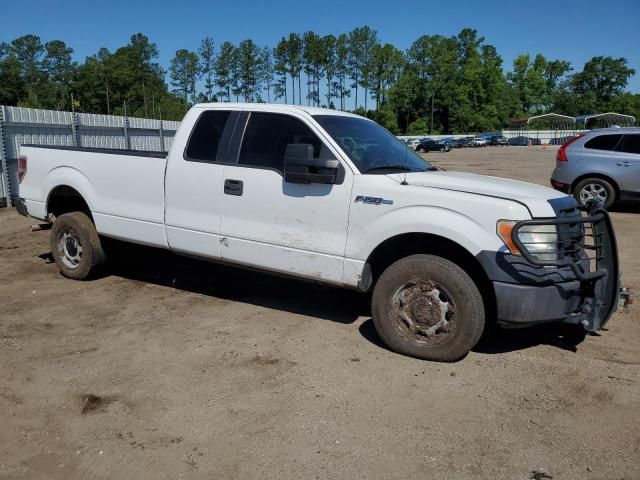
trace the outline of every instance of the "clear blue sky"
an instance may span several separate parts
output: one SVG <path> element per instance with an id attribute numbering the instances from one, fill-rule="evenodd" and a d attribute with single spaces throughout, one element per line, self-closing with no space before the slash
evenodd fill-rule
<path id="1" fill-rule="evenodd" d="M 61 39 L 74 49 L 76 60 L 82 60 L 104 46 L 112 50 L 127 43 L 133 33 L 142 32 L 158 45 L 161 65 L 166 69 L 176 50 L 182 48 L 196 50 L 202 38 L 212 36 L 217 45 L 226 40 L 236 43 L 249 37 L 261 46 L 274 46 L 280 37 L 289 33 L 311 30 L 323 35 L 347 32 L 357 26 L 368 25 L 377 30 L 381 41 L 391 43 L 403 50 L 422 34 L 454 35 L 465 27 L 475 28 L 503 56 L 505 69 L 510 70 L 513 58 L 522 53 L 541 53 L 548 58 L 570 60 L 575 70 L 580 70 L 586 61 L 595 55 L 623 56 L 637 72 L 627 88 L 635 93 L 640 93 L 640 0 L 570 2 L 561 0 L 528 2 L 513 1 L 503 2 L 452 1 L 448 2 L 355 0 L 321 0 L 316 2 L 252 0 L 237 1 L 191 0 L 160 0 L 145 2 L 116 0 L 75 2 L 63 0 L 31 0 L 24 2 L 5 0 L 0 8 L 0 41 L 8 41 L 28 33 L 37 34 L 43 41 Z"/>

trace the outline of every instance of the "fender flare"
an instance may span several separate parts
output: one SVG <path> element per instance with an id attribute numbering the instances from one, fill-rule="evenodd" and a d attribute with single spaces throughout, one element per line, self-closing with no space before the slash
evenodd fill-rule
<path id="1" fill-rule="evenodd" d="M 48 213 L 52 193 L 59 187 L 65 186 L 76 190 L 86 203 L 92 213 L 94 212 L 93 198 L 95 198 L 95 190 L 86 176 L 81 172 L 73 167 L 65 166 L 61 166 L 55 168 L 48 173 L 44 183 L 44 189 L 47 193 L 46 202 L 46 208 Z"/>

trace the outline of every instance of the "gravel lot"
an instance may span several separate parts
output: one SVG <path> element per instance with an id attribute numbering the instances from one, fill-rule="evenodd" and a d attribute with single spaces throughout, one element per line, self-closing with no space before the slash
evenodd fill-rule
<path id="1" fill-rule="evenodd" d="M 108 276 L 87 283 L 62 279 L 49 257 L 48 232 L 29 233 L 30 222 L 7 208 L 0 211 L 0 479 L 177 479 L 353 478 L 516 479 L 640 479 L 640 316 L 637 305 L 614 316 L 607 329 L 575 345 L 554 328 L 502 332 L 456 364 L 437 364 L 404 357 L 384 349 L 374 331 L 367 296 L 185 259 L 141 247 L 125 248 Z M 547 185 L 555 151 L 533 146 L 455 150 L 448 154 L 430 153 L 426 157 L 442 167 L 532 181 Z M 640 210 L 614 212 L 625 285 L 640 292 Z"/>

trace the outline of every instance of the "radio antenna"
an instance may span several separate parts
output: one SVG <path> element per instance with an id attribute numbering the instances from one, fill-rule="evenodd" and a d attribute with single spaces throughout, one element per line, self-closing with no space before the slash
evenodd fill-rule
<path id="1" fill-rule="evenodd" d="M 404 165 L 404 177 L 401 183 L 401 185 L 408 185 L 407 178 L 407 169 L 408 153 L 409 145 L 405 145 Z"/>

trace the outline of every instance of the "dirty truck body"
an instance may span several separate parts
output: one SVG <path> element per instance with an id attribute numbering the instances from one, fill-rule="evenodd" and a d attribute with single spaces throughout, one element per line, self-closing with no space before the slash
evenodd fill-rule
<path id="1" fill-rule="evenodd" d="M 21 213 L 52 223 L 51 244 L 54 257 L 64 276 L 79 279 L 92 275 L 107 258 L 109 238 L 171 250 L 176 253 L 235 264 L 338 286 L 372 292 L 372 313 L 379 334 L 390 347 L 405 354 L 436 360 L 456 360 L 471 350 L 491 321 L 514 327 L 560 321 L 594 332 L 603 326 L 617 306 L 619 285 L 616 244 L 607 212 L 593 205 L 588 212 L 579 210 L 573 198 L 542 186 L 500 178 L 437 170 L 376 124 L 356 115 L 331 110 L 281 105 L 221 104 L 195 105 L 183 120 L 168 155 L 150 152 L 57 147 L 22 146 L 19 167 Z"/>

